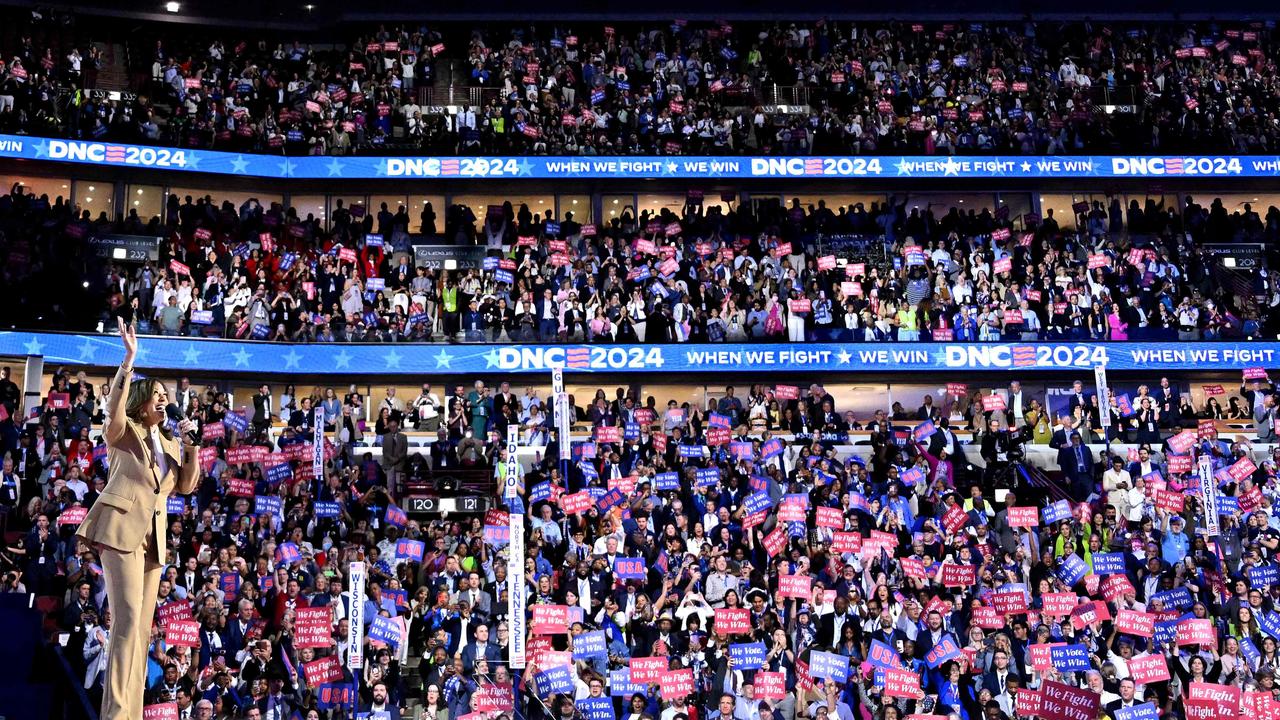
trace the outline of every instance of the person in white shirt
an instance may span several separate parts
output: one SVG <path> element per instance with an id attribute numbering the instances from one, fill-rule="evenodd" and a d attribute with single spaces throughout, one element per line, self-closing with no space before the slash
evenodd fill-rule
<path id="1" fill-rule="evenodd" d="M 475 112 L 470 109 L 468 105 L 464 103 L 459 108 L 454 118 L 455 131 L 460 133 L 465 128 L 474 130 L 476 127 L 476 119 Z"/>
<path id="2" fill-rule="evenodd" d="M 1115 507 L 1118 514 L 1125 517 L 1129 516 L 1130 502 L 1129 491 L 1133 484 L 1130 474 L 1124 467 L 1124 460 L 1118 455 L 1112 458 L 1111 466 L 1103 474 L 1103 488 L 1107 498 L 1107 502 Z"/>
<path id="3" fill-rule="evenodd" d="M 1126 515 L 1127 520 L 1132 523 L 1141 523 L 1142 519 L 1149 514 L 1147 506 L 1150 500 L 1146 495 L 1145 481 L 1140 477 L 1133 480 L 1133 486 L 1127 493 L 1127 505 L 1128 511 Z"/>
<path id="4" fill-rule="evenodd" d="M 88 690 L 101 686 L 105 675 L 109 653 L 111 614 L 110 609 L 104 609 L 101 625 L 95 624 L 85 628 L 86 637 L 84 642 L 83 651 L 86 667 L 83 687 Z"/>

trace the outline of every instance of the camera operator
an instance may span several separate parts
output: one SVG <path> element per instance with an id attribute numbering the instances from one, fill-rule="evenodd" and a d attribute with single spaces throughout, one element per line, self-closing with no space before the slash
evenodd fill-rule
<path id="1" fill-rule="evenodd" d="M 1021 462 L 1024 456 L 1021 446 L 1027 439 L 1023 429 L 1011 430 L 1002 426 L 998 418 L 992 418 L 987 421 L 987 430 L 983 435 L 981 442 L 981 456 L 986 463 L 983 479 L 984 490 L 991 495 L 996 487 L 1011 488 L 1017 486 L 1016 474 L 1009 471 Z"/>

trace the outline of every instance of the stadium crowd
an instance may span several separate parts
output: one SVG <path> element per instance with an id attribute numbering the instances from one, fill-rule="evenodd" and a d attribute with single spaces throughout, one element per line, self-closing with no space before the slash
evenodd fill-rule
<path id="1" fill-rule="evenodd" d="M 166 561 L 148 667 L 148 703 L 176 702 L 181 718 L 327 718 L 351 677 L 326 658 L 345 664 L 351 599 L 346 562 L 364 558 L 371 572 L 364 607 L 366 668 L 357 677 L 359 710 L 376 717 L 458 720 L 699 717 L 778 718 L 941 716 L 959 720 L 1042 716 L 1060 692 L 1077 692 L 1092 718 L 1152 702 L 1157 717 L 1176 717 L 1210 685 L 1271 709 L 1280 625 L 1275 614 L 1277 457 L 1243 437 L 1221 438 L 1216 425 L 1149 411 L 1165 401 L 1167 382 L 1136 398 L 1132 432 L 1098 453 L 1097 399 L 1077 382 L 1056 417 L 1018 384 L 964 402 L 897 406 L 849 424 L 824 386 L 755 385 L 741 397 L 728 387 L 701 406 L 659 406 L 624 389 L 569 403 L 572 422 L 592 428 L 571 442 L 563 462 L 557 420 L 534 388 L 517 395 L 506 380 L 373 398 L 319 388 L 310 396 L 264 385 L 247 401 L 182 380 L 171 387 L 171 398 L 200 425 L 203 479 L 193 496 L 171 499 Z M 19 540 L 5 552 L 4 590 L 58 599 L 55 623 L 89 693 L 100 690 L 110 619 L 95 551 L 74 539 L 75 525 L 104 488 L 104 451 L 92 429 L 102 421 L 103 388 L 61 369 L 33 421 L 22 423 L 18 390 L 6 369 L 0 372 L 0 508 Z M 468 471 L 504 478 L 511 460 L 501 439 L 510 422 L 523 423 L 537 452 L 518 465 L 520 494 L 508 509 L 528 516 L 523 577 L 529 600 L 525 618 L 508 617 L 506 511 L 451 517 L 408 517 L 395 507 L 406 486 Z M 1269 383 L 1251 378 L 1239 388 L 1259 441 L 1275 443 L 1275 397 Z M 1196 458 L 1212 463 L 1219 520 L 1208 538 Z M 1028 443 L 1056 448 L 1061 480 L 1025 467 Z M 513 673 L 507 664 L 513 632 L 526 631 L 527 667 Z M 315 422 L 325 424 L 324 477 L 311 476 Z M 408 452 L 405 430 L 435 435 L 426 452 Z M 966 447 L 950 423 L 961 416 L 980 431 Z M 870 443 L 853 448 L 844 434 L 857 425 Z M 376 436 L 377 458 L 361 441 Z"/>
<path id="2" fill-rule="evenodd" d="M 607 224 L 582 224 L 569 212 L 559 219 L 507 203 L 486 208 L 450 207 L 440 227 L 429 203 L 416 220 L 403 208 L 337 207 L 328 221 L 251 199 L 238 206 L 213 199 L 169 196 L 165 224 L 131 214 L 119 223 L 77 211 L 60 198 L 33 197 L 17 187 L 0 199 L 0 247 L 8 247 L 7 280 L 24 291 L 17 302 L 0 309 L 10 324 L 85 330 L 120 316 L 137 321 L 143 333 L 305 341 L 637 342 L 866 341 L 1037 339 L 1216 339 L 1275 333 L 1280 287 L 1265 269 L 1240 287 L 1222 280 L 1204 242 L 1275 236 L 1280 227 L 1280 210 L 1228 209 L 1217 198 L 1206 205 L 1188 196 L 1184 208 L 1112 200 L 1076 205 L 1078 230 L 1061 230 L 1054 215 L 1010 217 L 1007 212 L 912 207 L 906 194 L 865 206 L 829 208 L 823 203 L 772 208 L 705 208 L 692 194 L 682 214 L 627 211 Z M 111 231 L 165 237 L 156 262 L 126 263 L 90 258 L 83 238 Z M 442 271 L 415 262 L 410 235 L 439 239 L 442 229 L 446 244 L 484 248 L 487 257 L 470 270 Z"/>
<path id="3" fill-rule="evenodd" d="M 127 44 L 135 65 L 131 90 L 120 97 L 84 91 L 104 60 L 88 39 L 56 53 L 33 42 L 29 26 L 0 68 L 0 131 L 235 151 L 292 154 L 404 153 L 455 154 L 1054 154 L 1130 152 L 1275 154 L 1278 148 L 1274 22 L 1022 22 L 1018 23 L 674 22 L 666 24 L 468 26 L 380 26 L 312 45 L 288 36 L 194 30 L 176 38 L 172 24 L 151 24 L 93 40 Z M 433 99 L 417 90 L 432 88 L 439 67 L 458 68 L 459 82 L 481 89 L 478 102 Z M 796 95 L 773 96 L 775 84 Z M 34 22 L 14 14 L 19 27 Z"/>

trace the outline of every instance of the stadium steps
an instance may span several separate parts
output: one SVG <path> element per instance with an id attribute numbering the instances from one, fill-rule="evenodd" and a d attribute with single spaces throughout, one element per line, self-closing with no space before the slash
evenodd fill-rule
<path id="1" fill-rule="evenodd" d="M 96 83 L 96 89 L 115 91 L 123 91 L 129 89 L 129 76 L 125 61 L 126 53 L 124 45 L 119 43 L 111 43 L 95 42 L 94 44 L 101 53 L 103 60 L 103 65 L 98 71 Z"/>
<path id="2" fill-rule="evenodd" d="M 437 62 L 435 69 L 434 81 L 431 86 L 424 88 L 425 92 L 420 94 L 419 101 L 420 105 L 455 105 L 465 101 L 474 106 L 478 104 L 478 88 L 468 87 L 468 70 L 465 62 L 457 59 L 444 59 Z"/>
<path id="3" fill-rule="evenodd" d="M 1228 268 L 1219 263 L 1213 266 L 1214 279 L 1217 285 L 1230 290 L 1235 297 L 1240 311 L 1247 317 L 1257 317 L 1259 312 L 1257 291 L 1254 278 L 1239 271 Z"/>

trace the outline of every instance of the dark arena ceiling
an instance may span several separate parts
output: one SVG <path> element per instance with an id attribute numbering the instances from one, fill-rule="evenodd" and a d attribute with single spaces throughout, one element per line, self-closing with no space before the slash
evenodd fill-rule
<path id="1" fill-rule="evenodd" d="M 974 20 L 1015 19 L 1030 16 L 1042 19 L 1079 20 L 1086 17 L 1147 19 L 1274 18 L 1280 14 L 1280 6 L 1267 0 L 1237 0 L 1226 6 L 1210 6 L 1186 0 L 1131 0 L 1120 5 L 1104 0 L 1077 0 L 1067 9 L 1060 4 L 1041 0 L 989 0 L 979 5 L 933 0 L 901 0 L 892 4 L 892 14 L 881 3 L 854 3 L 817 0 L 799 6 L 756 0 L 703 0 L 693 6 L 683 0 L 650 0 L 639 4 L 630 0 L 491 0 L 481 3 L 404 2 L 397 0 L 180 0 L 178 12 L 166 12 L 164 0 L 81 0 L 73 4 L 39 4 L 57 9 L 181 22 L 212 22 L 254 27 L 272 26 L 299 29 L 323 29 L 347 22 L 392 21 L 427 21 L 524 18 L 531 19 L 649 20 L 686 19 L 859 19 Z M 36 7 L 33 3 L 1 2 L 8 5 Z"/>

